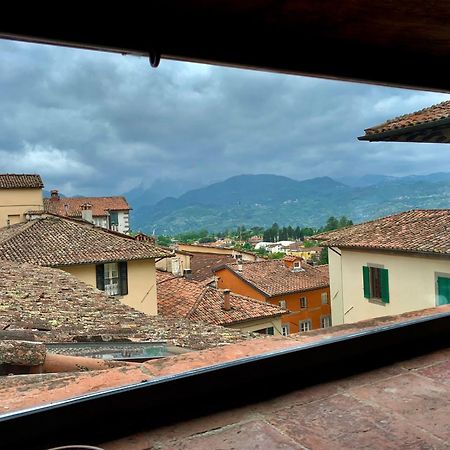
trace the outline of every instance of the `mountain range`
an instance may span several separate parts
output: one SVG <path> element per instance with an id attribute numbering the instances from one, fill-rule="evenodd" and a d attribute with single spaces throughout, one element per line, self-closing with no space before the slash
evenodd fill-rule
<path id="1" fill-rule="evenodd" d="M 219 231 L 243 225 L 249 227 L 257 225 L 267 227 L 276 222 L 280 225 L 307 226 L 318 227 L 323 225 L 329 216 L 346 216 L 356 223 L 398 212 L 416 208 L 450 208 L 450 173 L 436 173 L 428 175 L 415 175 L 403 177 L 395 177 L 380 175 L 351 176 L 338 178 L 322 177 L 299 181 L 283 176 L 266 174 L 256 175 L 240 175 L 196 189 L 191 189 L 181 195 L 163 198 L 160 192 L 166 192 L 164 183 L 159 184 L 159 194 L 154 196 L 158 184 L 153 184 L 151 192 L 147 193 L 143 189 L 134 191 L 131 196 L 124 194 L 132 205 L 132 228 L 149 233 L 164 234 L 172 234 L 205 228 L 211 231 Z"/>

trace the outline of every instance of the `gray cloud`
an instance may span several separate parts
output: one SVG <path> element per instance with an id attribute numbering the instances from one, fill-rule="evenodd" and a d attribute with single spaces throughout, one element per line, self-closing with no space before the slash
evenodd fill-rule
<path id="1" fill-rule="evenodd" d="M 450 170 L 450 161 L 441 145 L 423 144 L 366 143 L 355 140 L 365 129 L 392 117 L 410 112 L 450 98 L 446 95 L 210 66 L 162 60 L 159 69 L 150 69 L 147 59 L 126 56 L 6 41 L 0 41 L 0 99 L 2 107 L 0 118 L 0 172 L 39 172 L 43 177 L 47 188 L 58 188 L 67 194 L 104 195 L 121 193 L 141 184 L 148 186 L 157 178 L 166 178 L 190 184 L 204 184 L 242 173 L 274 173 L 302 179 L 325 175 L 337 177 L 350 174 L 379 173 L 390 175 L 418 174 Z"/>

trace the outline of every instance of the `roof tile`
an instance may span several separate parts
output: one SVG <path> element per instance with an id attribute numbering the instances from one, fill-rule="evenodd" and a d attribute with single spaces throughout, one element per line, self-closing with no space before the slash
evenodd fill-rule
<path id="1" fill-rule="evenodd" d="M 92 213 L 94 217 L 102 216 L 106 216 L 109 211 L 127 211 L 131 209 L 126 200 L 123 196 L 116 196 L 114 197 L 91 197 L 71 198 L 59 197 L 58 199 L 50 198 L 44 198 L 44 208 L 46 212 L 71 217 L 82 217 L 81 206 L 87 203 L 92 205 Z"/>
<path id="2" fill-rule="evenodd" d="M 28 188 L 43 188 L 44 186 L 42 180 L 40 176 L 36 174 L 0 174 L 0 189 L 5 189 Z"/>
<path id="3" fill-rule="evenodd" d="M 316 235 L 316 239 L 323 240 L 327 246 L 335 246 L 345 248 L 361 248 L 387 250 L 450 255 L 450 209 L 437 210 L 413 210 L 388 216 L 342 229 Z"/>
<path id="4" fill-rule="evenodd" d="M 129 236 L 94 226 L 90 223 L 53 216 L 48 216 L 17 224 L 8 227 L 0 228 L 0 259 L 7 260 L 32 263 L 44 266 L 60 266 L 78 264 L 92 264 L 101 262 L 148 259 L 167 256 L 172 254 L 168 251 L 160 248 L 150 242 L 140 242 Z"/>

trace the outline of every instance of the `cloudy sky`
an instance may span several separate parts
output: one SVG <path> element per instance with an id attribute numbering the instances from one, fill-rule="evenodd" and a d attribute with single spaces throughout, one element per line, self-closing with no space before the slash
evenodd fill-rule
<path id="1" fill-rule="evenodd" d="M 450 146 L 427 144 L 370 143 L 356 141 L 364 129 L 394 117 L 449 99 L 447 95 L 203 65 L 162 60 L 158 69 L 151 69 L 146 58 L 117 55 L 0 40 L 0 105 L 0 171 L 12 173 L 40 173 L 48 190 L 56 188 L 68 195 L 111 195 L 123 193 L 137 186 L 149 187 L 155 179 L 164 179 L 167 186 L 181 183 L 189 187 L 206 184 L 244 173 L 271 173 L 302 179 L 326 175 L 334 177 L 372 173 L 391 175 L 425 174 L 440 171 L 450 171 Z"/>

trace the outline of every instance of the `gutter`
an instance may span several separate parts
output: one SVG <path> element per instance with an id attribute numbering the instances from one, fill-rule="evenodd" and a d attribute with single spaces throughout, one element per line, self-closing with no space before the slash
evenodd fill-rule
<path id="1" fill-rule="evenodd" d="M 85 442 L 91 445 L 125 437 L 142 430 L 155 428 L 264 400 L 285 393 L 370 370 L 450 346 L 450 311 L 433 315 L 376 327 L 338 336 L 328 336 L 321 340 L 187 371 L 172 375 L 163 376 L 139 383 L 85 395 L 75 398 L 6 414 L 0 415 L 0 430 L 4 448 L 44 448 L 76 442 Z M 273 383 L 274 378 L 283 379 L 283 383 Z"/>

